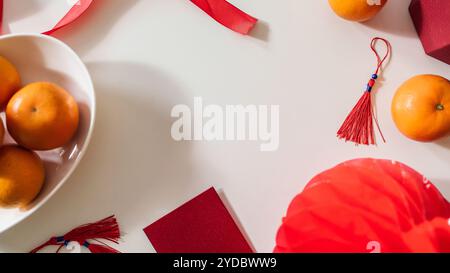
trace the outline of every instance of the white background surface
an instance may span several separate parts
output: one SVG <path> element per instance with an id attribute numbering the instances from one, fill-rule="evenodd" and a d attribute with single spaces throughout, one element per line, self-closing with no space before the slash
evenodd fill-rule
<path id="1" fill-rule="evenodd" d="M 235 5 L 262 20 L 253 37 L 241 36 L 219 25 L 187 0 L 97 0 L 80 20 L 55 35 L 79 53 L 91 72 L 97 92 L 98 112 L 96 127 L 88 152 L 73 176 L 53 198 L 31 217 L 0 236 L 0 252 L 25 252 L 54 235 L 60 235 L 80 224 L 116 214 L 125 235 L 118 249 L 124 252 L 153 252 L 152 248 L 142 229 L 211 186 L 220 190 L 257 252 L 268 252 L 273 249 L 276 231 L 290 201 L 315 174 L 343 161 L 359 157 L 389 158 L 404 162 L 423 173 L 450 198 L 450 142 L 448 138 L 432 144 L 420 144 L 408 140 L 397 131 L 390 117 L 390 101 L 397 87 L 410 76 L 423 73 L 434 73 L 450 78 L 449 66 L 425 55 L 415 32 L 407 10 L 409 0 L 390 1 L 380 15 L 370 23 L 362 24 L 345 22 L 334 15 L 325 0 L 234 0 Z M 174 120 L 170 117 L 171 108 L 179 103 L 192 105 L 195 96 L 201 96 L 206 104 L 280 104 L 280 146 L 277 152 L 259 152 L 259 142 L 173 142 L 169 131 Z M 376 97 L 379 120 L 388 142 L 377 147 L 359 147 L 336 140 L 335 134 L 342 121 L 356 102 L 375 66 L 375 59 L 369 48 L 370 38 L 380 35 L 392 41 L 394 56 L 384 75 L 384 82 Z M 6 10 L 10 31 L 43 30 L 58 20 L 67 8 L 60 1 L 8 0 Z M 13 8 L 11 2 L 18 2 L 31 8 Z"/>

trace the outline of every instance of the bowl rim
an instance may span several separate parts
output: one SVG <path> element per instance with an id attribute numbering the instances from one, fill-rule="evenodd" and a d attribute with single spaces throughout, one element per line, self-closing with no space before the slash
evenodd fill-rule
<path id="1" fill-rule="evenodd" d="M 92 91 L 92 101 L 90 121 L 90 125 L 86 137 L 83 149 L 81 149 L 78 156 L 69 171 L 64 175 L 50 192 L 44 197 L 32 208 L 24 212 L 25 216 L 15 220 L 10 224 L 3 228 L 0 228 L 0 235 L 14 227 L 32 215 L 53 197 L 68 180 L 78 166 L 85 154 L 89 146 L 95 125 L 96 115 L 96 100 L 97 100 L 93 81 L 88 69 L 80 57 L 72 48 L 62 41 L 49 35 L 34 33 L 18 33 L 16 34 L 12 34 L 0 35 L 0 41 L 7 39 L 21 37 L 29 37 L 37 39 L 44 39 L 57 44 L 66 50 L 80 66 L 81 70 L 86 74 L 89 81 L 89 87 Z"/>

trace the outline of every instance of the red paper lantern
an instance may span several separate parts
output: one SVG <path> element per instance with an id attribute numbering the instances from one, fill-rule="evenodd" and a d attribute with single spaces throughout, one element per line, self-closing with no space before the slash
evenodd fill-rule
<path id="1" fill-rule="evenodd" d="M 288 208 L 287 214 L 277 234 L 275 252 L 450 252 L 450 205 L 430 181 L 406 165 L 389 160 L 359 159 L 346 162 L 320 174 L 311 180 L 302 193 L 296 196 Z"/>

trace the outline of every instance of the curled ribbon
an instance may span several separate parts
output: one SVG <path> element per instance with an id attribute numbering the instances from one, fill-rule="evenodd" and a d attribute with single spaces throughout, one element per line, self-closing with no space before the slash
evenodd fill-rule
<path id="1" fill-rule="evenodd" d="M 257 22 L 257 19 L 240 10 L 225 0 L 189 0 L 218 22 L 228 28 L 236 32 L 247 35 Z M 78 0 L 63 18 L 51 29 L 42 33 L 50 35 L 54 32 L 68 25 L 74 21 L 86 11 L 94 0 Z M 2 30 L 3 0 L 0 0 L 0 35 Z"/>
<path id="2" fill-rule="evenodd" d="M 92 4 L 93 0 L 78 0 L 80 1 L 76 2 L 66 15 L 51 29 L 43 33 L 49 35 L 58 30 L 66 26 L 74 21 L 86 11 L 91 4 Z"/>
<path id="3" fill-rule="evenodd" d="M 68 25 L 74 21 L 86 11 L 91 4 L 92 4 L 93 0 L 80 0 L 75 2 L 73 6 L 63 18 L 51 29 L 44 32 L 42 33 L 49 35 L 58 30 Z M 2 30 L 3 4 L 3 0 L 0 0 L 0 34 Z"/>
<path id="4" fill-rule="evenodd" d="M 256 24 L 258 20 L 242 11 L 225 0 L 189 0 L 192 2 L 218 22 L 228 28 L 236 32 L 246 35 L 251 31 Z"/>

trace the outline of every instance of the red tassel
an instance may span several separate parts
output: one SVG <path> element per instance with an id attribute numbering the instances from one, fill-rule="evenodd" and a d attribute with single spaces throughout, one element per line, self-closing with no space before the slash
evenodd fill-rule
<path id="1" fill-rule="evenodd" d="M 391 45 L 386 39 L 376 37 L 372 39 L 371 46 L 372 51 L 376 54 L 378 64 L 375 72 L 372 76 L 372 78 L 367 85 L 367 88 L 363 95 L 348 116 L 337 133 L 338 138 L 353 142 L 357 144 L 372 145 L 376 144 L 374 129 L 374 124 L 376 125 L 383 141 L 386 142 L 379 125 L 373 109 L 372 98 L 372 91 L 383 64 L 390 54 L 392 50 Z M 382 41 L 386 44 L 387 50 L 386 55 L 381 59 L 375 48 L 375 45 L 378 40 Z"/>
<path id="2" fill-rule="evenodd" d="M 45 243 L 41 245 L 30 251 L 30 253 L 36 253 L 48 246 L 53 246 L 58 245 L 62 246 L 63 244 L 61 243 L 60 245 L 57 241 L 55 236 L 54 238 L 52 238 Z"/>
<path id="3" fill-rule="evenodd" d="M 74 229 L 66 234 L 64 237 L 66 241 L 78 241 L 80 244 L 89 239 L 104 239 L 118 244 L 118 240 L 120 237 L 120 232 L 118 224 L 114 216 L 111 216 L 104 219 L 94 223 L 86 224 Z"/>
<path id="4" fill-rule="evenodd" d="M 99 243 L 101 244 L 95 244 L 86 242 L 82 245 L 88 248 L 91 253 L 120 253 L 119 251 L 107 245 L 100 242 Z"/>
<path id="5" fill-rule="evenodd" d="M 53 237 L 48 241 L 32 250 L 31 253 L 35 253 L 39 251 L 48 246 L 59 246 L 57 252 L 65 245 L 72 241 L 79 242 L 77 243 L 85 245 L 87 247 L 91 246 L 96 251 L 101 251 L 105 252 L 107 248 L 110 251 L 107 253 L 117 253 L 117 251 L 103 243 L 102 242 L 103 246 L 94 245 L 87 243 L 87 240 L 94 240 L 103 239 L 117 244 L 120 237 L 120 230 L 116 219 L 113 215 L 97 222 L 86 224 L 76 228 L 72 230 L 63 236 Z"/>

